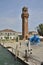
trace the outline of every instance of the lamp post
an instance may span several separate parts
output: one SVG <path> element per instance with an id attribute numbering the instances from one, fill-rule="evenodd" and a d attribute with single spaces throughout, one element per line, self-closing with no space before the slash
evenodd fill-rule
<path id="1" fill-rule="evenodd" d="M 30 40 L 28 38 L 28 50 L 29 54 L 32 54 L 31 43 L 30 45 Z"/>
<path id="2" fill-rule="evenodd" d="M 28 51 L 30 55 L 30 41 L 28 39 Z"/>

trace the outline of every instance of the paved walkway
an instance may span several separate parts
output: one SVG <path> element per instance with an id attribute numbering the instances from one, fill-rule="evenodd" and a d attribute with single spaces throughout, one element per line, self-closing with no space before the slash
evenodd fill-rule
<path id="1" fill-rule="evenodd" d="M 17 52 L 15 51 L 17 51 L 20 52 L 18 57 L 24 61 L 25 62 L 31 65 L 40 65 L 40 61 L 41 63 L 43 60 L 43 42 L 40 43 L 40 45 L 31 45 L 32 50 L 32 54 L 30 58 L 29 57 L 28 62 L 24 60 L 26 59 L 23 57 L 25 53 L 26 48 L 28 51 L 28 48 L 25 43 L 24 41 L 22 42 L 21 43 L 21 48 L 19 42 L 9 43 L 3 43 L 5 44 L 1 43 L 4 47 L 9 47 L 8 50 L 9 50 L 13 53 L 16 54 Z M 10 47 L 11 47 L 11 48 L 10 49 Z M 19 50 L 20 51 L 18 51 L 18 50 Z"/>

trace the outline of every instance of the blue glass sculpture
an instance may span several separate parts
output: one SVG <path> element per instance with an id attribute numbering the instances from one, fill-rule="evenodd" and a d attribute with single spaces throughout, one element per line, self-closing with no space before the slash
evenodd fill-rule
<path id="1" fill-rule="evenodd" d="M 29 39 L 32 45 L 36 45 L 40 43 L 40 37 L 39 39 L 38 35 L 35 34 Z"/>

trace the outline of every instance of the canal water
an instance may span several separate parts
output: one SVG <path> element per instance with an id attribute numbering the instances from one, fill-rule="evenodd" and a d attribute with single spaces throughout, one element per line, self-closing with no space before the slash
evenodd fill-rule
<path id="1" fill-rule="evenodd" d="M 0 65 L 28 65 L 26 64 L 19 59 L 17 58 L 16 60 L 15 56 L 12 55 L 7 49 L 0 45 Z"/>

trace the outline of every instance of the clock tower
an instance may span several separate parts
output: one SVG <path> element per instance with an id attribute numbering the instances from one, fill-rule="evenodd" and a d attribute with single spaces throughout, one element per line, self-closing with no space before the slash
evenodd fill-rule
<path id="1" fill-rule="evenodd" d="M 29 18 L 28 8 L 27 7 L 23 7 L 22 10 L 22 15 L 21 13 L 22 21 L 22 37 L 23 39 L 27 39 L 28 37 L 28 16 Z"/>

